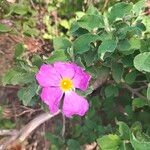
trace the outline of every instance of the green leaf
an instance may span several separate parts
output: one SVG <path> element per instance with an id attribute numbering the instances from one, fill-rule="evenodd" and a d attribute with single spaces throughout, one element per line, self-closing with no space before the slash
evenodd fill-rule
<path id="1" fill-rule="evenodd" d="M 125 76 L 125 82 L 128 84 L 132 84 L 135 80 L 138 74 L 139 73 L 135 70 L 130 72 Z"/>
<path id="2" fill-rule="evenodd" d="M 61 26 L 65 28 L 66 29 L 70 29 L 70 26 L 69 21 L 68 21 L 65 19 L 61 20 L 59 21 L 61 22 L 59 22 Z"/>
<path id="3" fill-rule="evenodd" d="M 3 24 L 0 23 L 0 32 L 9 32 L 11 29 L 7 26 Z"/>
<path id="4" fill-rule="evenodd" d="M 93 15 L 99 15 L 100 13 L 98 9 L 91 4 L 90 3 L 90 7 L 89 5 L 87 12 L 86 10 L 86 14 Z"/>
<path id="5" fill-rule="evenodd" d="M 119 63 L 113 63 L 112 66 L 112 74 L 113 78 L 117 83 L 121 82 L 124 69 L 123 66 L 123 64 Z"/>
<path id="6" fill-rule="evenodd" d="M 147 52 L 139 54 L 134 58 L 134 65 L 137 70 L 141 71 L 150 72 L 150 52 Z"/>
<path id="7" fill-rule="evenodd" d="M 150 41 L 149 43 L 150 39 L 148 39 L 150 38 L 141 40 L 141 45 L 140 52 L 142 53 L 146 52 L 150 52 Z"/>
<path id="8" fill-rule="evenodd" d="M 16 58 L 22 55 L 25 50 L 25 48 L 23 44 L 21 43 L 20 43 L 16 45 L 15 50 L 15 56 Z"/>
<path id="9" fill-rule="evenodd" d="M 94 65 L 94 62 L 96 58 L 95 52 L 96 53 L 94 50 L 89 50 L 91 51 L 87 51 L 84 55 L 84 59 L 87 67 L 88 66 Z"/>
<path id="10" fill-rule="evenodd" d="M 131 46 L 130 50 L 131 49 L 140 49 L 141 45 L 141 43 L 140 39 L 133 37 L 129 40 L 129 42 Z"/>
<path id="11" fill-rule="evenodd" d="M 34 27 L 32 27 L 27 23 L 29 22 L 24 22 L 23 27 L 24 34 L 26 34 L 32 36 L 38 36 L 39 32 L 39 30 Z"/>
<path id="12" fill-rule="evenodd" d="M 33 65 L 40 67 L 41 66 L 43 62 L 41 57 L 38 55 L 34 55 L 31 60 Z"/>
<path id="13" fill-rule="evenodd" d="M 49 132 L 45 132 L 47 133 L 45 135 L 47 140 L 50 141 L 51 145 L 50 149 L 51 148 L 53 150 L 58 150 L 63 147 L 61 146 L 65 143 L 64 142 L 62 139 L 55 135 Z"/>
<path id="14" fill-rule="evenodd" d="M 132 105 L 133 109 L 138 108 L 140 108 L 146 105 L 147 105 L 146 101 L 140 98 L 136 98 L 132 100 Z"/>
<path id="15" fill-rule="evenodd" d="M 150 102 L 150 83 L 148 84 L 147 93 L 147 98 Z"/>
<path id="16" fill-rule="evenodd" d="M 127 124 L 123 122 L 119 121 L 118 123 L 117 121 L 117 125 L 119 125 L 119 127 L 120 137 L 125 140 L 129 140 L 131 135 L 131 132 Z"/>
<path id="17" fill-rule="evenodd" d="M 13 4 L 13 12 L 19 15 L 23 15 L 27 14 L 29 10 L 27 6 L 28 5 L 18 4 L 20 3 L 16 4 Z"/>
<path id="18" fill-rule="evenodd" d="M 149 150 L 150 148 L 150 142 L 146 142 L 143 140 L 138 141 L 134 135 L 132 133 L 131 139 L 130 137 L 130 141 L 132 145 L 135 150 Z"/>
<path id="19" fill-rule="evenodd" d="M 143 12 L 143 11 L 145 7 L 146 0 L 138 0 L 140 1 L 136 1 L 138 2 L 134 4 L 133 7 L 132 11 L 137 15 L 138 15 Z"/>
<path id="20" fill-rule="evenodd" d="M 114 97 L 118 96 L 119 92 L 117 87 L 112 85 L 108 85 L 107 87 L 106 85 L 105 92 L 105 96 L 108 97 Z"/>
<path id="21" fill-rule="evenodd" d="M 111 134 L 107 135 L 106 135 L 98 139 L 97 138 L 97 142 L 99 146 L 101 149 L 102 150 L 119 150 L 119 148 L 121 144 L 121 138 L 120 140 L 119 136 Z"/>
<path id="22" fill-rule="evenodd" d="M 99 82 L 104 82 L 102 81 L 106 80 L 110 73 L 110 69 L 106 67 L 102 66 L 92 66 L 88 68 L 87 67 L 87 71 L 91 74 L 93 78 L 97 79 L 97 77 Z"/>
<path id="23" fill-rule="evenodd" d="M 122 18 L 127 15 L 131 13 L 132 5 L 132 3 L 130 3 L 120 2 L 122 3 L 118 3 L 113 6 L 110 11 L 109 14 L 108 19 L 109 17 L 110 22 L 112 22 L 116 20 L 118 18 Z"/>
<path id="24" fill-rule="evenodd" d="M 69 139 L 67 142 L 68 148 L 68 150 L 80 150 L 81 149 L 80 146 L 79 142 L 73 139 Z"/>
<path id="25" fill-rule="evenodd" d="M 102 16 L 98 15 L 84 15 L 81 19 L 77 21 L 77 23 L 79 26 L 79 27 L 87 29 L 88 31 L 92 31 L 94 29 L 99 28 L 103 28 L 104 26 L 104 24 Z"/>
<path id="26" fill-rule="evenodd" d="M 56 37 L 58 38 L 54 38 L 53 41 L 54 50 L 61 50 L 62 49 L 67 50 L 67 48 L 71 47 L 71 43 L 67 38 L 61 37 Z"/>
<path id="27" fill-rule="evenodd" d="M 104 40 L 101 44 L 98 49 L 98 52 L 99 54 L 107 52 L 114 52 L 117 45 L 117 41 L 114 39 L 110 39 L 108 40 Z"/>
<path id="28" fill-rule="evenodd" d="M 121 59 L 121 61 L 126 69 L 126 67 L 133 67 L 134 65 L 133 64 L 133 60 L 134 56 L 130 55 L 126 56 L 125 54 Z"/>
<path id="29" fill-rule="evenodd" d="M 67 61 L 68 59 L 68 58 L 64 50 L 62 48 L 61 50 L 57 50 L 53 51 L 51 55 L 46 61 L 48 63 L 53 63 L 57 61 Z"/>
<path id="30" fill-rule="evenodd" d="M 129 40 L 125 39 L 120 41 L 119 40 L 118 47 L 117 46 L 118 50 L 122 52 L 123 51 L 124 52 L 125 51 L 129 51 L 131 46 L 129 42 Z"/>
<path id="31" fill-rule="evenodd" d="M 101 38 L 97 35 L 89 33 L 86 34 L 84 34 L 79 37 L 74 41 L 73 46 L 76 54 L 82 54 L 88 51 L 89 51 L 90 47 L 91 47 L 90 43 L 95 42 Z"/>
<path id="32" fill-rule="evenodd" d="M 148 16 L 144 16 L 142 20 L 142 22 L 145 26 L 146 27 L 146 31 L 144 31 L 149 33 L 150 31 L 150 17 Z"/>
<path id="33" fill-rule="evenodd" d="M 38 85 L 35 83 L 32 84 L 19 90 L 17 96 L 18 94 L 19 99 L 23 102 L 23 105 L 28 106 L 32 105 L 30 104 L 32 99 L 36 94 L 36 92 L 38 89 Z"/>
<path id="34" fill-rule="evenodd" d="M 2 80 L 3 85 L 5 86 L 6 84 L 10 84 L 14 85 L 23 84 L 30 83 L 34 81 L 34 74 L 32 73 L 23 72 L 17 69 L 12 69 L 8 71 L 5 75 Z"/>

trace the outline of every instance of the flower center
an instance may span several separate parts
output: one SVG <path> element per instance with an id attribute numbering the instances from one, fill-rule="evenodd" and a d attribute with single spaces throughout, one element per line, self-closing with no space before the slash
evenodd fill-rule
<path id="1" fill-rule="evenodd" d="M 60 87 L 64 92 L 67 91 L 71 90 L 73 87 L 73 83 L 71 79 L 65 78 L 63 79 L 62 79 L 60 83 Z"/>

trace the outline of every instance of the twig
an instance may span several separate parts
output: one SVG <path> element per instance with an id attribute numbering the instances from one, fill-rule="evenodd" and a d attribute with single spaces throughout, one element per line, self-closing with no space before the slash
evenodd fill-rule
<path id="1" fill-rule="evenodd" d="M 108 4 L 109 0 L 105 0 L 104 7 L 103 5 L 102 12 L 104 12 Z"/>
<path id="2" fill-rule="evenodd" d="M 96 79 L 96 80 L 92 85 L 93 89 L 95 90 L 102 86 L 105 82 L 106 83 L 109 75 L 104 75 L 106 76 L 101 76 Z"/>
<path id="3" fill-rule="evenodd" d="M 20 134 L 18 138 L 22 143 L 30 134 L 33 130 L 34 130 L 40 125 L 46 121 L 59 114 L 61 111 L 60 110 L 55 113 L 53 114 L 48 113 L 44 113 L 38 116 L 34 119 L 31 121 L 26 125 L 25 126 L 20 132 Z"/>
<path id="4" fill-rule="evenodd" d="M 62 133 L 62 137 L 64 137 L 65 131 L 65 125 L 66 123 L 65 116 L 62 111 L 62 118 L 63 122 Z"/>
<path id="5" fill-rule="evenodd" d="M 145 88 L 147 88 L 147 85 L 144 85 L 140 87 L 135 89 L 134 90 L 138 92 L 139 91 Z"/>
<path id="6" fill-rule="evenodd" d="M 140 98 L 147 101 L 147 98 L 141 94 L 135 89 L 134 89 L 128 85 L 126 84 L 124 84 L 123 87 L 127 89 L 133 94 L 134 94 Z"/>
<path id="7" fill-rule="evenodd" d="M 31 0 L 30 0 L 31 6 L 36 10 L 37 10 L 35 6 L 33 1 Z"/>
<path id="8" fill-rule="evenodd" d="M 15 144 L 13 143 L 18 143 L 18 142 L 22 143 L 33 131 L 43 123 L 48 120 L 59 114 L 62 111 L 58 110 L 57 112 L 53 114 L 47 113 L 43 113 L 32 120 L 26 125 L 18 132 L 14 135 L 9 138 L 7 142 L 0 146 L 1 149 L 4 150 L 2 149 L 7 149 L 8 146 L 12 144 L 13 145 Z"/>
<path id="9" fill-rule="evenodd" d="M 0 130 L 0 136 L 15 135 L 17 132 L 18 134 L 18 130 Z"/>
<path id="10" fill-rule="evenodd" d="M 39 111 L 42 111 L 41 107 L 40 109 L 32 109 L 30 108 L 20 113 L 15 115 L 17 117 L 19 117 L 27 113 L 28 113 L 32 114 Z"/>

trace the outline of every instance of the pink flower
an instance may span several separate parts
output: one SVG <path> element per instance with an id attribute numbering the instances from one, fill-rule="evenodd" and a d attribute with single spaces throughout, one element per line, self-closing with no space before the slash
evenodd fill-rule
<path id="1" fill-rule="evenodd" d="M 72 117 L 72 115 L 78 115 L 83 116 L 87 111 L 89 107 L 89 105 L 86 99 L 80 96 L 76 93 L 75 92 L 75 88 L 77 88 L 83 91 L 87 89 L 91 76 L 87 73 L 80 67 L 73 63 L 65 62 L 57 62 L 52 65 L 50 64 L 43 64 L 40 69 L 38 73 L 36 74 L 36 78 L 40 86 L 42 87 L 41 98 L 49 107 L 51 113 L 55 113 L 61 106 L 62 104 L 62 111 L 66 117 Z M 61 101 L 62 99 L 63 97 L 63 101 Z"/>

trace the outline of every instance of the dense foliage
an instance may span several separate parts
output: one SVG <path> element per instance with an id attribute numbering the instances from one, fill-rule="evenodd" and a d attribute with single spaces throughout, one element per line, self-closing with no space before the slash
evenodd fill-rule
<path id="1" fill-rule="evenodd" d="M 75 117 L 68 120 L 65 138 L 62 138 L 60 134 L 61 126 L 56 124 L 56 129 L 55 133 L 46 133 L 46 138 L 52 142 L 52 149 L 59 149 L 66 146 L 72 150 L 80 149 L 83 144 L 97 142 L 98 146 L 103 150 L 148 150 L 150 146 L 150 94 L 150 16 L 146 12 L 148 6 L 145 0 L 129 2 L 111 2 L 108 8 L 101 8 L 100 2 L 96 2 L 92 5 L 87 5 L 80 1 L 76 0 L 74 5 L 69 5 L 73 2 L 63 0 L 45 4 L 37 0 L 35 1 L 35 5 L 47 5 L 47 11 L 42 19 L 43 26 L 38 28 L 37 25 L 40 21 L 36 9 L 33 10 L 28 1 L 23 0 L 22 3 L 13 3 L 6 7 L 5 2 L 1 2 L 3 6 L 3 17 L 9 19 L 14 19 L 15 24 L 13 27 L 0 23 L 0 35 L 5 32 L 10 33 L 17 34 L 21 31 L 24 35 L 46 40 L 53 41 L 53 51 L 40 54 L 35 51 L 29 56 L 26 46 L 22 43 L 17 44 L 15 50 L 15 67 L 9 70 L 3 78 L 3 85 L 11 84 L 12 85 L 21 85 L 22 88 L 18 91 L 18 95 L 19 99 L 23 105 L 32 107 L 36 106 L 41 107 L 46 110 L 45 106 L 40 102 L 39 97 L 40 90 L 35 80 L 35 76 L 41 64 L 46 63 L 53 63 L 59 61 L 69 61 L 74 62 L 81 66 L 92 75 L 92 81 L 88 90 L 84 93 L 80 93 L 88 99 L 90 104 L 90 109 L 85 117 Z M 83 8 L 80 6 L 84 6 L 84 11 Z"/>

